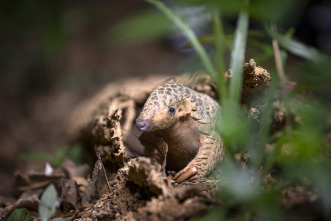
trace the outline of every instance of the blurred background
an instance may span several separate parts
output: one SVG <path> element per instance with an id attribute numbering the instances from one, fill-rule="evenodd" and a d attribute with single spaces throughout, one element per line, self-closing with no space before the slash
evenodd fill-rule
<path id="1" fill-rule="evenodd" d="M 0 1 L 0 174 L 1 180 L 0 195 L 9 195 L 13 193 L 13 175 L 15 170 L 26 166 L 25 161 L 20 157 L 23 152 L 52 152 L 57 148 L 67 146 L 66 125 L 71 112 L 78 103 L 91 96 L 108 83 L 123 78 L 138 76 L 142 77 L 153 74 L 173 75 L 189 71 L 202 70 L 201 65 L 185 39 L 166 17 L 146 2 L 138 0 L 114 1 L 25 1 L 21 0 L 15 1 Z M 279 30 L 283 33 L 292 27 L 294 37 L 307 44 L 316 47 L 325 53 L 331 55 L 331 1 L 303 0 L 282 11 L 270 8 L 265 13 L 279 17 Z M 198 36 L 203 36 L 207 39 L 210 32 L 210 17 L 205 12 L 205 8 L 198 5 L 183 5 L 168 1 L 166 3 L 187 20 Z M 260 36 L 259 40 L 248 39 L 246 61 L 253 57 L 261 67 L 274 70 L 274 64 L 270 39 Z M 287 74 L 295 81 L 306 82 L 300 75 L 301 69 L 295 64 L 302 59 L 289 54 L 286 68 Z M 236 22 L 236 14 L 229 13 L 223 18 L 225 33 L 232 37 Z M 313 88 L 326 102 L 329 98 L 329 83 Z M 252 18 L 249 29 L 262 30 L 261 25 Z M 211 47 L 206 39 L 206 47 Z M 230 46 L 233 42 L 224 42 Z"/>

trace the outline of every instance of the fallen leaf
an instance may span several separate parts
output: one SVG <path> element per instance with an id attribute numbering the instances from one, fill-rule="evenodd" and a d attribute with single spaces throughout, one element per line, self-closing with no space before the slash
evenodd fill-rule
<path id="1" fill-rule="evenodd" d="M 42 221 L 46 221 L 50 218 L 52 217 L 55 212 L 56 208 L 55 208 L 57 197 L 57 192 L 53 184 L 50 184 L 46 189 L 42 195 L 41 198 L 39 205 L 38 212 L 39 210 L 39 215 Z"/>
<path id="2" fill-rule="evenodd" d="M 35 194 L 25 199 L 21 199 L 17 201 L 12 205 L 8 206 L 0 213 L 0 217 L 5 217 L 13 210 L 17 208 L 25 208 L 32 211 L 37 211 L 38 206 L 39 204 L 39 200 L 37 195 Z"/>

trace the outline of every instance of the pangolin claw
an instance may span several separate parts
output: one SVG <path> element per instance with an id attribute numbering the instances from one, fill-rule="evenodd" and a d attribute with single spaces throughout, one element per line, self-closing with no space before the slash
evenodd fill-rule
<path id="1" fill-rule="evenodd" d="M 181 171 L 180 171 L 176 174 L 174 178 L 175 182 L 180 183 L 184 181 L 188 180 L 196 176 L 198 172 L 197 168 L 195 167 L 190 167 L 185 169 Z"/>

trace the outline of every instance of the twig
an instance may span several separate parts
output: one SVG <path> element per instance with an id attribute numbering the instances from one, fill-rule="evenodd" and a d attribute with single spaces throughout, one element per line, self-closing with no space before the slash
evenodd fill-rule
<path id="1" fill-rule="evenodd" d="M 283 99 L 285 100 L 288 93 L 289 92 L 292 90 L 295 85 L 287 79 L 287 77 L 285 73 L 283 63 L 281 57 L 278 41 L 274 38 L 273 37 L 272 43 L 274 51 L 274 54 L 277 72 L 280 80 L 281 94 Z M 289 121 L 286 117 L 285 122 L 285 127 L 287 131 L 291 130 L 291 126 Z M 275 32 L 277 31 L 277 29 L 275 25 L 273 23 L 271 26 L 271 30 Z"/>
<path id="2" fill-rule="evenodd" d="M 284 69 L 283 63 L 281 57 L 280 50 L 278 42 L 279 41 L 274 38 L 273 38 L 272 42 L 275 60 L 277 72 L 280 80 L 280 82 L 282 97 L 284 98 L 287 94 L 292 88 L 291 82 L 287 79 Z M 271 26 L 271 30 L 276 32 L 277 30 L 276 26 L 273 23 Z"/>
<path id="3" fill-rule="evenodd" d="M 106 180 L 106 181 L 109 191 L 111 191 L 111 189 L 108 178 L 106 172 L 106 171 L 102 162 L 100 152 L 96 152 L 97 158 L 98 158 L 97 162 L 99 165 L 99 169 L 100 171 L 102 167 Z"/>

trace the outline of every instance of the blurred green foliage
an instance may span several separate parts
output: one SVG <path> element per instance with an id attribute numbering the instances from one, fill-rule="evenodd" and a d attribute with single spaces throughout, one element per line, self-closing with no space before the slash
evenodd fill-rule
<path id="1" fill-rule="evenodd" d="M 37 151 L 22 153 L 20 154 L 20 158 L 27 161 L 38 161 L 38 160 L 42 161 L 46 161 L 50 162 L 52 166 L 56 167 L 60 165 L 65 159 L 69 159 L 73 161 L 74 163 L 78 165 L 83 163 L 84 162 L 83 151 L 81 146 L 77 144 L 72 146 L 55 147 L 54 149 L 54 153 L 40 152 L 35 152 Z"/>
<path id="2" fill-rule="evenodd" d="M 211 8 L 215 8 L 220 11 L 221 14 L 226 17 L 234 17 L 243 9 L 247 10 L 252 18 L 259 21 L 270 22 L 276 22 L 287 23 L 294 20 L 293 19 L 302 12 L 305 6 L 308 1 L 306 0 L 301 1 L 300 4 L 296 4 L 296 1 L 292 0 L 281 0 L 277 1 L 269 0 L 210 0 L 177 0 L 176 2 L 188 4 L 199 5 L 204 5 Z"/>
<path id="3" fill-rule="evenodd" d="M 13 42 L 9 43 L 17 42 L 20 38 L 24 38 L 28 39 L 33 38 L 43 40 L 42 44 L 34 44 L 35 47 L 30 50 L 40 50 L 44 52 L 44 56 L 49 55 L 56 52 L 65 41 L 64 29 L 64 25 L 61 20 L 61 9 L 64 4 L 60 1 L 40 1 L 37 5 L 33 2 L 19 0 L 14 3 L 11 1 L 2 1 L 0 11 L 0 27 L 3 33 L 7 33 L 1 37 L 0 43 L 4 43 L 5 38 L 11 37 Z M 2 48 L 1 53 L 1 59 L 10 59 L 12 55 L 13 50 L 11 50 L 12 45 L 6 45 L 4 44 L 0 46 Z M 36 35 L 42 35 L 43 37 L 38 36 Z"/>
<path id="4" fill-rule="evenodd" d="M 152 10 L 148 10 L 133 16 L 117 25 L 117 26 L 111 29 L 110 34 L 112 38 L 112 44 L 117 45 L 127 46 L 131 44 L 148 41 L 162 37 L 169 34 L 173 27 L 170 21 L 164 16 L 156 11 Z"/>
<path id="5" fill-rule="evenodd" d="M 306 90 L 318 87 L 323 83 L 330 82 L 330 75 L 327 67 L 331 62 L 330 58 L 316 49 L 293 39 L 293 28 L 285 34 L 280 34 L 294 24 L 308 1 L 303 1 L 299 4 L 294 1 L 253 0 L 249 1 L 241 0 L 228 1 L 222 0 L 180 0 L 175 2 L 189 7 L 200 5 L 209 8 L 212 19 L 211 25 L 213 32 L 206 36 L 196 36 L 190 26 L 178 15 L 171 8 L 171 4 L 166 5 L 158 0 L 146 0 L 162 11 L 183 33 L 187 38 L 189 43 L 185 45 L 194 48 L 205 69 L 215 80 L 219 88 L 222 107 L 222 115 L 219 124 L 220 132 L 226 148 L 225 160 L 220 165 L 218 169 L 221 176 L 221 191 L 217 194 L 223 203 L 200 220 L 218 220 L 222 219 L 231 220 L 285 220 L 288 215 L 281 201 L 284 191 L 289 187 L 298 185 L 313 191 L 321 198 L 323 205 L 318 208 L 319 218 L 329 219 L 327 211 L 331 208 L 331 169 L 329 160 L 326 156 L 326 134 L 330 132 L 329 118 L 330 112 L 328 104 L 322 103 L 319 97 L 311 98 L 300 95 L 295 92 L 276 97 L 280 83 L 277 73 L 274 69 L 275 65 L 269 71 L 273 80 L 258 125 L 248 118 L 245 108 L 239 107 L 242 79 L 241 72 L 242 64 L 245 60 L 246 49 L 253 47 L 256 54 L 250 53 L 256 61 L 273 58 L 274 54 L 271 39 L 277 40 L 281 47 L 281 54 L 286 73 L 288 55 L 300 57 L 301 77 L 308 80 L 300 87 Z M 273 104 L 276 99 L 286 111 L 286 121 L 284 127 L 275 133 L 271 134 L 272 115 L 274 110 Z M 230 66 L 233 70 L 233 77 L 228 88 L 222 80 L 224 71 L 227 67 L 224 55 L 231 49 L 231 57 Z M 248 169 L 243 169 L 233 158 L 233 153 L 249 153 Z M 144 35 L 159 33 L 169 30 L 168 25 L 152 30 L 154 26 L 147 23 L 148 28 L 144 28 Z M 133 33 L 130 26 L 123 26 L 122 32 L 131 36 L 139 36 L 136 29 Z M 213 53 L 207 52 L 202 44 L 208 42 L 214 44 Z M 237 26 L 233 28 L 227 20 L 238 16 Z M 257 28 L 248 29 L 249 19 L 253 20 Z M 269 183 L 264 180 L 268 174 L 272 174 L 274 181 Z M 270 29 L 272 24 L 276 24 L 279 32 Z M 266 146 L 272 146 L 271 150 L 266 151 Z M 300 79 L 291 79 L 301 83 Z"/>
<path id="6" fill-rule="evenodd" d="M 26 208 L 19 208 L 15 209 L 8 215 L 9 216 L 4 219 L 7 221 L 18 221 L 16 220 L 25 221 L 32 221 L 34 220 L 31 216 L 29 212 Z"/>

